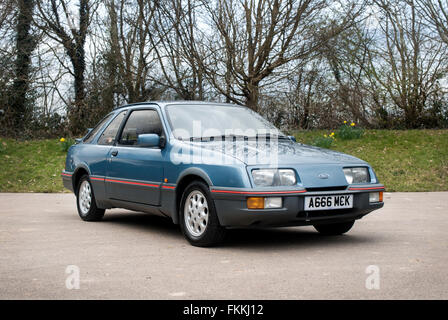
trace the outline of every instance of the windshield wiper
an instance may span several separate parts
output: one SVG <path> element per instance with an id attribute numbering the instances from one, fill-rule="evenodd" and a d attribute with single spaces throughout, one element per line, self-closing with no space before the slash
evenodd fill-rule
<path id="1" fill-rule="evenodd" d="M 216 141 L 214 140 L 220 141 L 224 141 L 228 139 L 226 138 L 231 138 L 233 141 L 237 139 L 248 139 L 248 137 L 243 135 L 237 135 L 230 134 L 226 135 L 202 137 L 190 137 L 189 140 L 192 141 L 202 141 L 200 142 L 207 141 L 205 142 L 212 141 Z"/>
<path id="2" fill-rule="evenodd" d="M 234 141 L 238 139 L 245 140 L 253 140 L 253 139 L 257 140 L 261 138 L 263 139 L 267 139 L 271 140 L 275 139 L 284 140 L 289 140 L 288 136 L 282 135 L 273 135 L 269 133 L 265 134 L 258 134 L 255 136 L 236 135 L 232 134 L 224 135 L 201 137 L 190 137 L 189 140 L 192 141 L 210 142 L 211 141 L 225 141 L 229 138 L 231 138 L 233 142 Z"/>
<path id="3" fill-rule="evenodd" d="M 265 133 L 267 134 L 257 134 L 256 137 L 257 139 L 261 138 L 268 139 L 276 139 L 289 140 L 288 136 L 275 134 Z"/>

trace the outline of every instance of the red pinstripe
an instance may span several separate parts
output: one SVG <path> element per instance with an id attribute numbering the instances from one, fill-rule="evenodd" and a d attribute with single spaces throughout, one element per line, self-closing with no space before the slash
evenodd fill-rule
<path id="1" fill-rule="evenodd" d="M 306 190 L 290 191 L 276 191 L 256 192 L 250 192 L 240 191 L 220 190 L 211 190 L 211 192 L 216 193 L 221 193 L 240 194 L 254 195 L 267 194 L 289 194 L 304 193 L 308 192 Z"/>
<path id="2" fill-rule="evenodd" d="M 91 181 L 92 180 L 104 181 L 106 179 L 104 178 L 94 177 L 90 177 Z"/>
<path id="3" fill-rule="evenodd" d="M 128 184 L 135 185 L 143 186 L 154 187 L 159 187 L 159 185 L 153 184 L 142 183 L 136 182 L 127 181 L 119 180 L 109 179 L 105 179 L 106 182 L 112 182 Z"/>
<path id="4" fill-rule="evenodd" d="M 385 188 L 383 187 L 350 187 L 349 190 L 355 190 L 353 191 L 360 190 L 385 190 Z"/>

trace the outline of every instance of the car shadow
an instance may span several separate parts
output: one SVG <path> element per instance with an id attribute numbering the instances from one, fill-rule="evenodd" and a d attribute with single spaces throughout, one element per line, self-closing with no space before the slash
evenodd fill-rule
<path id="1" fill-rule="evenodd" d="M 365 235 L 354 234 L 349 232 L 346 234 L 338 236 L 324 236 L 320 234 L 312 227 L 298 226 L 300 227 L 269 228 L 259 229 L 233 229 L 229 231 L 226 241 L 221 247 L 236 247 L 240 248 L 265 250 L 270 248 L 297 249 L 303 247 L 327 247 L 351 246 L 355 244 L 370 243 L 378 241 L 378 238 Z"/>
<path id="2" fill-rule="evenodd" d="M 172 220 L 169 218 L 156 215 L 136 212 L 126 211 L 121 211 L 117 212 L 106 212 L 106 213 L 101 223 L 107 223 L 116 224 L 121 226 L 130 227 L 136 229 L 144 230 L 149 232 L 153 232 L 162 233 L 166 236 L 171 236 L 174 238 L 183 239 L 183 236 L 178 225 L 173 224 Z"/>
<path id="3" fill-rule="evenodd" d="M 352 246 L 357 244 L 370 243 L 381 241 L 381 237 L 377 234 L 362 234 L 356 233 L 356 222 L 354 229 L 346 234 L 341 236 L 325 236 L 321 235 L 311 227 L 260 228 L 260 229 L 247 228 L 229 229 L 227 237 L 223 243 L 210 249 L 219 249 L 232 248 L 257 250 L 278 249 L 297 249 L 303 247 L 329 247 Z M 103 222 L 159 234 L 172 238 L 172 240 L 186 243 L 178 225 L 174 225 L 170 218 L 163 217 L 144 213 L 126 212 L 114 212 L 104 216 Z"/>

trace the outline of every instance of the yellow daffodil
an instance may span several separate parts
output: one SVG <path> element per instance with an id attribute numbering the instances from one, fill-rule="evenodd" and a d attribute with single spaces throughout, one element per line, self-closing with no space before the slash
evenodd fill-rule
<path id="1" fill-rule="evenodd" d="M 335 134 L 334 132 L 333 132 L 329 135 L 333 137 Z"/>
<path id="2" fill-rule="evenodd" d="M 65 138 L 61 138 L 60 141 L 61 142 L 65 142 L 66 141 Z"/>
<path id="3" fill-rule="evenodd" d="M 347 121 L 344 121 L 344 124 L 347 124 Z"/>
<path id="4" fill-rule="evenodd" d="M 356 125 L 354 124 L 356 123 L 352 122 L 351 125 L 353 127 Z"/>

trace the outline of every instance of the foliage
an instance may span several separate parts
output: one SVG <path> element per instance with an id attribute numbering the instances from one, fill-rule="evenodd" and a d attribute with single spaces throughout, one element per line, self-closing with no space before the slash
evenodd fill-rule
<path id="1" fill-rule="evenodd" d="M 233 102 L 251 107 L 282 128 L 337 128 L 343 119 L 351 119 L 365 128 L 389 129 L 422 128 L 448 128 L 448 33 L 447 22 L 448 2 L 419 0 L 334 1 L 315 0 L 303 1 L 278 0 L 273 7 L 270 2 L 173 0 L 159 1 L 118 0 L 110 1 L 88 0 L 30 0 L 22 1 L 4 0 L 0 17 L 0 108 L 0 136 L 27 138 L 59 137 L 68 133 L 79 134 L 92 126 L 109 111 L 122 104 L 155 100 L 170 100 L 177 99 Z M 357 137 L 352 131 L 343 129 L 342 136 Z M 324 138 L 316 144 L 328 145 Z"/>
<path id="2" fill-rule="evenodd" d="M 27 133 L 27 137 L 37 136 L 41 138 L 50 138 L 60 136 L 65 134 L 67 130 L 66 117 L 62 116 L 57 113 L 45 115 L 37 115 L 33 118 L 31 122 L 30 127 Z"/>
<path id="3" fill-rule="evenodd" d="M 60 142 L 61 150 L 61 151 L 66 153 L 73 144 L 75 144 L 75 143 L 74 139 L 69 138 L 65 139 L 63 136 L 59 141 Z"/>
<path id="4" fill-rule="evenodd" d="M 364 132 L 364 130 L 356 126 L 357 125 L 353 122 L 350 123 L 344 120 L 344 124 L 340 126 L 336 133 L 337 137 L 343 140 L 348 140 L 357 139 L 361 138 Z"/>
<path id="5" fill-rule="evenodd" d="M 330 148 L 335 140 L 335 135 L 333 131 L 330 135 L 324 134 L 323 136 L 319 136 L 314 139 L 312 143 L 312 145 L 322 148 Z"/>

